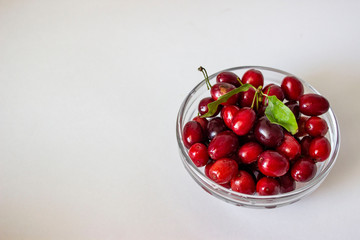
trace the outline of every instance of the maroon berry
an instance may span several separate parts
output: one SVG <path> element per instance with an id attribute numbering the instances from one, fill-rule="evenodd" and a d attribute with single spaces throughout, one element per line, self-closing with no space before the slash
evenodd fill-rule
<path id="1" fill-rule="evenodd" d="M 207 97 L 205 98 L 204 98 L 200 101 L 198 106 L 198 110 L 201 116 L 202 115 L 203 115 L 207 113 L 208 111 L 208 104 L 214 101 L 211 97 Z M 218 113 L 219 113 L 221 109 L 221 105 L 220 105 L 217 110 L 216 113 L 214 113 L 211 117 L 218 115 Z"/>
<path id="2" fill-rule="evenodd" d="M 281 88 L 277 85 L 273 84 L 269 84 L 263 89 L 263 93 L 269 96 L 275 96 L 281 101 L 285 100 L 284 99 L 284 94 Z M 267 97 L 264 97 L 263 100 L 263 104 L 266 106 L 268 102 Z"/>
<path id="3" fill-rule="evenodd" d="M 228 83 L 234 85 L 236 87 L 240 87 L 239 77 L 234 73 L 232 72 L 222 72 L 218 74 L 216 78 L 216 82 L 220 83 L 221 82 Z"/>
<path id="4" fill-rule="evenodd" d="M 261 72 L 257 70 L 253 69 L 251 69 L 244 73 L 244 74 L 242 78 L 242 82 L 243 84 L 247 83 L 252 85 L 256 88 L 257 88 L 264 85 L 264 78 Z"/>
<path id="5" fill-rule="evenodd" d="M 254 133 L 255 137 L 258 142 L 268 147 L 276 147 L 282 143 L 284 136 L 284 131 L 282 127 L 276 124 L 270 123 L 270 122 L 266 117 L 262 117 L 262 119 L 261 117 L 256 125 L 255 124 Z"/>
<path id="6" fill-rule="evenodd" d="M 218 160 L 213 163 L 209 169 L 209 172 L 208 172 L 210 179 L 219 184 L 225 184 L 227 183 L 237 174 L 238 170 L 238 165 L 235 160 L 227 158 L 223 158 Z"/>
<path id="7" fill-rule="evenodd" d="M 204 140 L 204 136 L 203 131 L 201 126 L 198 122 L 194 121 L 189 121 L 189 122 L 185 124 L 183 131 L 183 141 L 186 148 L 190 148 L 193 144 L 197 143 L 205 141 Z"/>
<path id="8" fill-rule="evenodd" d="M 282 89 L 287 100 L 298 100 L 301 95 L 303 95 L 304 91 L 304 89 L 303 85 L 300 80 L 293 76 L 289 76 L 284 78 L 282 83 L 281 86 Z"/>
<path id="9" fill-rule="evenodd" d="M 331 146 L 327 138 L 323 137 L 316 137 L 318 138 L 314 138 L 310 143 L 309 149 L 309 153 L 310 157 L 314 159 L 319 162 L 325 161 L 329 156 L 331 151 Z"/>
<path id="10" fill-rule="evenodd" d="M 192 160 L 196 167 L 201 167 L 205 166 L 209 159 L 208 149 L 207 148 L 204 144 L 200 143 L 196 143 L 190 147 L 189 152 L 189 156 Z"/>
<path id="11" fill-rule="evenodd" d="M 299 106 L 297 102 L 295 101 L 291 101 L 284 104 L 293 112 L 293 113 L 296 119 L 299 119 L 300 115 Z"/>
<path id="12" fill-rule="evenodd" d="M 217 84 L 213 85 L 210 91 L 212 98 L 212 99 L 216 100 L 220 97 L 224 95 L 234 89 L 235 89 L 235 86 L 231 84 L 227 83 L 215 83 Z M 233 105 L 237 102 L 238 96 L 237 94 L 236 94 L 232 96 L 224 103 L 221 104 L 223 105 Z"/>
<path id="13" fill-rule="evenodd" d="M 290 173 L 291 172 L 289 172 L 284 175 L 280 177 L 279 176 L 280 188 L 280 192 L 283 193 L 289 192 L 295 190 L 296 186 L 296 184 Z"/>
<path id="14" fill-rule="evenodd" d="M 316 137 L 321 136 L 325 136 L 328 130 L 328 126 L 325 120 L 319 117 L 315 116 L 311 117 L 306 121 L 305 126 L 306 132 L 311 136 Z"/>
<path id="15" fill-rule="evenodd" d="M 288 158 L 287 159 L 291 161 L 292 160 L 299 156 L 301 152 L 301 147 L 299 143 L 293 136 L 286 132 L 285 131 L 284 139 L 282 143 L 278 146 L 276 150 L 284 156 Z"/>
<path id="16" fill-rule="evenodd" d="M 225 124 L 228 128 L 231 128 L 232 123 L 233 119 L 236 114 L 240 109 L 240 108 L 234 105 L 227 105 L 226 107 L 225 105 L 221 111 L 221 116 Z"/>
<path id="17" fill-rule="evenodd" d="M 258 167 L 259 169 L 264 175 L 272 177 L 279 177 L 284 175 L 289 169 L 289 161 L 283 156 L 279 153 L 275 151 L 269 150 L 267 150 L 260 154 L 258 160 Z"/>
<path id="18" fill-rule="evenodd" d="M 208 139 L 212 140 L 217 134 L 223 131 L 227 130 L 227 129 L 224 122 L 223 121 L 220 117 L 217 117 L 212 119 L 208 122 L 207 129 L 207 133 Z"/>
<path id="19" fill-rule="evenodd" d="M 291 175 L 294 180 L 300 182 L 305 182 L 309 181 L 315 176 L 317 169 L 317 167 L 315 163 L 311 158 L 307 157 L 302 157 L 295 162 L 291 169 Z"/>
<path id="20" fill-rule="evenodd" d="M 309 94 L 305 94 L 303 95 L 299 98 L 299 102 L 300 112 L 306 115 L 311 116 L 317 116 L 326 113 L 328 110 L 330 105 L 327 99 L 320 95 L 311 93 Z"/>
<path id="21" fill-rule="evenodd" d="M 222 158 L 229 157 L 236 152 L 239 146 L 238 138 L 237 137 L 234 133 L 229 130 L 220 133 L 216 135 L 210 143 L 208 147 L 208 152 L 210 157 L 215 160 Z"/>
<path id="22" fill-rule="evenodd" d="M 250 164 L 254 162 L 258 159 L 258 157 L 263 151 L 263 149 L 261 145 L 255 142 L 248 142 L 239 148 L 238 155 L 240 159 L 241 162 L 245 164 Z"/>
<path id="23" fill-rule="evenodd" d="M 235 116 L 232 122 L 232 129 L 237 135 L 241 136 L 246 135 L 250 131 L 253 126 L 256 119 L 256 114 L 253 109 L 249 108 L 243 108 L 239 110 Z"/>
<path id="24" fill-rule="evenodd" d="M 205 137 L 207 134 L 207 128 L 208 120 L 206 118 L 202 118 L 198 116 L 194 117 L 193 120 L 197 122 L 201 125 L 204 135 Z"/>
<path id="25" fill-rule="evenodd" d="M 305 125 L 307 120 L 308 120 L 308 117 L 301 116 L 298 121 L 297 123 L 298 125 L 298 132 L 294 135 L 299 138 L 304 136 L 307 135 L 306 129 Z"/>
<path id="26" fill-rule="evenodd" d="M 275 195 L 280 193 L 280 185 L 278 181 L 276 179 L 268 177 L 263 177 L 257 182 L 256 187 L 256 192 L 260 195 Z"/>
<path id="27" fill-rule="evenodd" d="M 306 136 L 302 138 L 300 143 L 301 147 L 301 154 L 305 156 L 308 156 L 309 154 L 309 150 L 310 144 L 313 138 L 310 136 Z"/>
<path id="28" fill-rule="evenodd" d="M 238 102 L 241 107 L 251 107 L 252 105 L 255 94 L 255 89 L 253 88 L 249 88 L 248 91 L 242 92 L 239 93 Z"/>
<path id="29" fill-rule="evenodd" d="M 230 184 L 231 182 L 231 189 L 234 191 L 246 194 L 253 194 L 255 191 L 255 183 L 252 175 L 247 172 L 243 170 L 240 170 L 235 177 L 232 178 Z"/>

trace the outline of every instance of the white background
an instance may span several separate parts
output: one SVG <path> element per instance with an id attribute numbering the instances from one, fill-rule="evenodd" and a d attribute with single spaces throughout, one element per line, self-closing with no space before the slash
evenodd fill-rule
<path id="1" fill-rule="evenodd" d="M 359 19 L 360 1 L 218 1 L 211 1 L 79 0 L 39 1 L 0 0 L 0 239 L 76 239 L 285 239 L 355 239 L 360 233 L 359 178 L 360 170 L 359 145 L 360 34 Z M 293 205 L 271 210 L 255 210 L 232 206 L 209 195 L 194 182 L 182 166 L 175 137 L 175 123 L 177 112 L 184 97 L 203 77 L 196 69 L 200 65 L 205 66 L 210 74 L 226 68 L 244 65 L 262 65 L 281 69 L 292 73 L 309 82 L 328 98 L 340 122 L 342 143 L 338 160 L 329 176 L 316 192 Z"/>

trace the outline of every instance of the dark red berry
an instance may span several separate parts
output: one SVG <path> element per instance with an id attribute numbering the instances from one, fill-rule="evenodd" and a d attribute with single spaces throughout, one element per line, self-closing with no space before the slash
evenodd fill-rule
<path id="1" fill-rule="evenodd" d="M 263 149 L 261 145 L 255 142 L 248 142 L 241 146 L 238 151 L 238 155 L 240 159 L 241 162 L 245 164 L 250 164 L 254 162 L 258 159 L 258 157 L 263 151 Z"/>
<path id="2" fill-rule="evenodd" d="M 282 89 L 285 95 L 286 99 L 291 100 L 298 100 L 301 95 L 303 95 L 304 91 L 304 89 L 303 85 L 300 80 L 293 76 L 289 76 L 284 78 L 282 83 L 281 86 Z"/>
<path id="3" fill-rule="evenodd" d="M 224 122 L 223 121 L 220 117 L 216 117 L 212 119 L 208 122 L 207 129 L 207 133 L 208 139 L 212 140 L 217 134 L 223 131 L 227 130 L 227 129 Z"/>
<path id="4" fill-rule="evenodd" d="M 252 175 L 247 172 L 243 170 L 240 170 L 235 177 L 232 178 L 230 184 L 231 182 L 231 189 L 234 191 L 246 194 L 253 194 L 255 191 L 255 183 Z"/>
<path id="5" fill-rule="evenodd" d="M 310 136 L 306 136 L 302 138 L 300 143 L 301 147 L 301 154 L 305 156 L 308 156 L 309 154 L 309 150 L 310 144 L 313 138 Z"/>
<path id="6" fill-rule="evenodd" d="M 240 108 L 234 105 L 227 105 L 226 107 L 225 105 L 221 111 L 221 116 L 225 124 L 228 128 L 231 128 L 232 123 L 233 119 L 236 114 L 240 109 Z"/>
<path id="7" fill-rule="evenodd" d="M 269 96 L 275 96 L 281 101 L 285 100 L 284 99 L 284 94 L 281 88 L 277 85 L 273 84 L 269 84 L 263 89 L 263 93 Z M 264 96 L 263 100 L 263 104 L 266 105 L 267 105 L 268 101 L 266 96 Z"/>
<path id="8" fill-rule="evenodd" d="M 242 92 L 239 93 L 238 102 L 241 107 L 251 107 L 254 99 L 255 93 L 255 89 L 253 88 L 249 88 L 248 91 Z"/>
<path id="9" fill-rule="evenodd" d="M 200 101 L 198 106 L 198 110 L 201 116 L 202 115 L 203 115 L 207 113 L 208 111 L 208 104 L 214 101 L 211 97 L 207 97 L 205 98 L 204 98 Z M 220 105 L 217 110 L 216 113 L 214 113 L 211 117 L 218 115 L 218 113 L 219 113 L 221 109 L 221 105 Z"/>
<path id="10" fill-rule="evenodd" d="M 299 138 L 304 136 L 307 135 L 306 129 L 305 125 L 307 120 L 308 120 L 308 117 L 302 116 L 301 116 L 298 121 L 297 123 L 298 125 L 298 132 L 294 135 Z"/>
<path id="11" fill-rule="evenodd" d="M 261 117 L 255 126 L 254 130 L 254 134 L 257 141 L 265 146 L 270 147 L 276 147 L 282 143 L 284 136 L 284 131 L 282 127 L 276 124 L 270 123 L 270 121 L 265 117 Z"/>
<path id="12" fill-rule="evenodd" d="M 330 105 L 327 99 L 320 95 L 311 93 L 309 94 L 305 94 L 303 95 L 299 98 L 299 102 L 300 112 L 306 115 L 311 116 L 317 116 L 326 113 L 328 110 Z"/>
<path id="13" fill-rule="evenodd" d="M 300 115 L 299 106 L 297 102 L 295 101 L 291 101 L 284 104 L 293 112 L 293 113 L 296 119 L 299 119 Z"/>
<path id="14" fill-rule="evenodd" d="M 276 179 L 268 177 L 263 177 L 257 182 L 256 187 L 256 192 L 260 195 L 275 195 L 280 193 L 280 185 L 278 181 Z"/>
<path id="15" fill-rule="evenodd" d="M 234 85 L 227 83 L 215 83 L 217 84 L 213 85 L 210 91 L 211 95 L 214 100 L 216 100 L 220 97 L 224 95 L 232 90 L 236 88 Z M 224 103 L 221 104 L 223 105 L 233 105 L 237 102 L 238 96 L 237 94 L 236 94 L 232 96 Z"/>
<path id="16" fill-rule="evenodd" d="M 306 121 L 305 128 L 307 133 L 311 136 L 316 137 L 321 136 L 325 136 L 328 130 L 328 126 L 325 120 L 321 118 L 316 116 L 312 116 Z"/>
<path id="17" fill-rule="evenodd" d="M 218 160 L 213 163 L 209 169 L 209 177 L 215 182 L 219 184 L 225 184 L 227 183 L 237 174 L 238 170 L 238 165 L 235 160 L 227 158 L 223 158 Z"/>
<path id="18" fill-rule="evenodd" d="M 207 128 L 208 120 L 206 118 L 202 118 L 198 116 L 194 117 L 193 120 L 197 122 L 201 125 L 204 135 L 205 137 L 207 134 Z"/>
<path id="19" fill-rule="evenodd" d="M 309 181 L 315 176 L 317 169 L 315 162 L 310 158 L 308 157 L 302 157 L 295 162 L 291 169 L 291 175 L 294 180 L 300 182 L 305 182 Z"/>
<path id="20" fill-rule="evenodd" d="M 200 143 L 196 143 L 190 147 L 189 152 L 189 156 L 192 160 L 196 167 L 202 167 L 206 165 L 209 159 L 208 149 L 207 148 L 204 144 Z"/>
<path id="21" fill-rule="evenodd" d="M 324 137 L 315 137 L 310 143 L 309 149 L 309 153 L 310 157 L 314 159 L 318 162 L 320 162 L 324 161 L 329 157 L 331 150 L 331 146 L 329 141 Z"/>
<path id="22" fill-rule="evenodd" d="M 260 154 L 258 160 L 258 167 L 259 169 L 264 175 L 272 177 L 279 177 L 284 175 L 289 169 L 289 162 L 284 156 L 279 153 L 275 151 L 269 150 L 267 150 Z"/>
<path id="23" fill-rule="evenodd" d="M 292 160 L 299 156 L 301 152 L 301 147 L 299 142 L 290 134 L 286 132 L 285 131 L 284 139 L 282 143 L 275 149 L 284 156 L 288 158 L 287 159 L 291 161 Z"/>
<path id="24" fill-rule="evenodd" d="M 228 130 L 220 133 L 216 135 L 210 143 L 208 147 L 208 152 L 210 157 L 215 160 L 222 158 L 229 157 L 236 152 L 239 146 L 238 138 L 237 137 L 232 131 Z"/>
<path id="25" fill-rule="evenodd" d="M 252 128 L 255 122 L 256 118 L 256 114 L 254 110 L 250 108 L 245 107 L 245 108 L 240 109 L 236 114 L 232 122 L 232 129 L 237 135 L 242 136 L 247 134 Z"/>
<path id="26" fill-rule="evenodd" d="M 291 172 L 289 172 L 284 175 L 280 177 L 279 176 L 280 188 L 280 192 L 283 193 L 289 192 L 295 190 L 296 186 L 295 180 L 292 177 L 290 173 Z"/>
<path id="27" fill-rule="evenodd" d="M 197 143 L 205 141 L 204 140 L 204 136 L 203 131 L 201 126 L 198 122 L 194 121 L 189 121 L 189 122 L 185 124 L 183 131 L 183 141 L 186 148 L 190 148 L 193 144 Z"/>
<path id="28" fill-rule="evenodd" d="M 234 73 L 232 72 L 222 72 L 218 74 L 216 78 L 216 82 L 221 83 L 219 82 L 223 82 L 231 84 L 235 86 L 236 87 L 240 87 L 239 77 Z"/>
<path id="29" fill-rule="evenodd" d="M 244 74 L 242 78 L 242 82 L 243 84 L 247 83 L 252 85 L 256 88 L 257 88 L 264 85 L 264 78 L 261 72 L 257 70 L 253 69 L 251 69 L 244 73 Z"/>

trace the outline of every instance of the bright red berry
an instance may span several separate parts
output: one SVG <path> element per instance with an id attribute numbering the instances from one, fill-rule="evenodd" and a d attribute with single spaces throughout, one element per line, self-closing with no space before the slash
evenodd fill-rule
<path id="1" fill-rule="evenodd" d="M 282 155 L 276 151 L 268 150 L 260 154 L 258 160 L 258 167 L 261 172 L 265 175 L 271 177 L 279 177 L 285 175 L 288 170 L 290 165 L 288 160 Z"/>
<path id="2" fill-rule="evenodd" d="M 280 193 L 280 185 L 278 181 L 276 179 L 268 177 L 263 177 L 257 182 L 256 187 L 256 192 L 260 195 L 275 195 Z"/>
<path id="3" fill-rule="evenodd" d="M 238 170 L 238 165 L 235 160 L 228 158 L 224 158 L 218 160 L 213 163 L 209 169 L 209 177 L 215 182 L 219 184 L 225 184 L 227 183 L 237 174 Z"/>
<path id="4" fill-rule="evenodd" d="M 196 143 L 190 147 L 189 152 L 189 156 L 192 160 L 196 167 L 202 167 L 206 165 L 209 159 L 208 149 L 207 148 L 204 144 L 200 143 Z"/>
<path id="5" fill-rule="evenodd" d="M 244 73 L 244 74 L 242 78 L 242 82 L 243 84 L 247 83 L 252 85 L 256 88 L 257 88 L 264 85 L 264 78 L 261 72 L 257 70 L 253 69 L 251 69 Z"/>
<path id="6" fill-rule="evenodd" d="M 310 143 L 309 149 L 309 153 L 310 157 L 314 159 L 319 162 L 325 161 L 329 156 L 331 151 L 331 146 L 329 141 L 324 137 L 316 137 L 318 138 L 314 138 Z"/>
<path id="7" fill-rule="evenodd" d="M 300 112 L 306 115 L 311 116 L 317 116 L 323 114 L 327 112 L 330 106 L 328 100 L 322 96 L 317 94 L 309 93 L 310 94 L 306 94 L 302 95 L 299 99 L 299 102 Z"/>
<path id="8" fill-rule="evenodd" d="M 303 85 L 300 80 L 293 76 L 289 76 L 284 78 L 282 83 L 281 86 L 282 89 L 285 95 L 286 99 L 291 100 L 298 100 L 301 95 L 303 95 L 304 91 L 304 89 Z"/>
<path id="9" fill-rule="evenodd" d="M 301 152 L 301 146 L 299 142 L 290 134 L 286 132 L 285 131 L 284 139 L 282 143 L 276 149 L 277 151 L 286 157 L 287 157 L 287 159 L 291 161 L 292 160 L 299 156 Z"/>
<path id="10" fill-rule="evenodd" d="M 250 108 L 245 107 L 245 108 L 240 109 L 236 114 L 232 122 L 232 129 L 237 135 L 241 136 L 246 135 L 250 131 L 254 124 L 256 119 L 256 114 L 254 110 Z"/>
<path id="11" fill-rule="evenodd" d="M 321 118 L 316 116 L 312 116 L 306 121 L 305 126 L 306 132 L 311 136 L 316 137 L 321 136 L 325 136 L 328 131 L 328 126 L 325 120 Z"/>
<path id="12" fill-rule="evenodd" d="M 239 77 L 234 73 L 232 72 L 222 72 L 218 74 L 216 78 L 216 82 L 221 83 L 219 82 L 223 82 L 231 84 L 235 86 L 236 87 L 240 87 Z"/>
<path id="13" fill-rule="evenodd" d="M 221 116 L 225 124 L 228 128 L 231 128 L 232 123 L 233 119 L 236 114 L 240 109 L 240 108 L 234 105 L 227 105 L 226 107 L 225 105 L 221 111 Z"/>
<path id="14" fill-rule="evenodd" d="M 246 194 L 253 194 L 255 191 L 255 182 L 252 175 L 247 172 L 243 170 L 240 170 L 235 177 L 232 178 L 230 184 L 231 182 L 231 189 L 234 191 Z"/>
<path id="15" fill-rule="evenodd" d="M 291 175 L 294 180 L 300 182 L 305 182 L 309 181 L 315 176 L 317 169 L 315 162 L 310 158 L 308 157 L 302 157 L 295 162 L 291 169 Z"/>
<path id="16" fill-rule="evenodd" d="M 250 164 L 256 161 L 257 161 L 258 157 L 263 151 L 263 147 L 259 144 L 255 142 L 248 142 L 239 148 L 238 155 L 240 159 L 241 162 L 245 164 Z"/>
<path id="17" fill-rule="evenodd" d="M 239 146 L 238 138 L 232 131 L 228 130 L 220 133 L 216 135 L 212 141 L 210 143 L 208 147 L 208 152 L 210 157 L 215 160 L 222 158 L 229 157 L 236 152 Z"/>
<path id="18" fill-rule="evenodd" d="M 186 148 L 190 148 L 193 144 L 204 141 L 204 136 L 203 131 L 201 126 L 198 122 L 194 121 L 189 121 L 189 122 L 185 124 L 183 131 L 183 141 Z"/>

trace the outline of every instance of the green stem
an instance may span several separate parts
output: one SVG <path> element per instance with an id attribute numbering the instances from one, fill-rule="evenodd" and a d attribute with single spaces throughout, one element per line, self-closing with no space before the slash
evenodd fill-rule
<path id="1" fill-rule="evenodd" d="M 206 83 L 208 91 L 211 87 L 212 87 L 210 83 L 208 75 L 206 69 L 201 66 L 197 69 L 203 73 Z"/>

